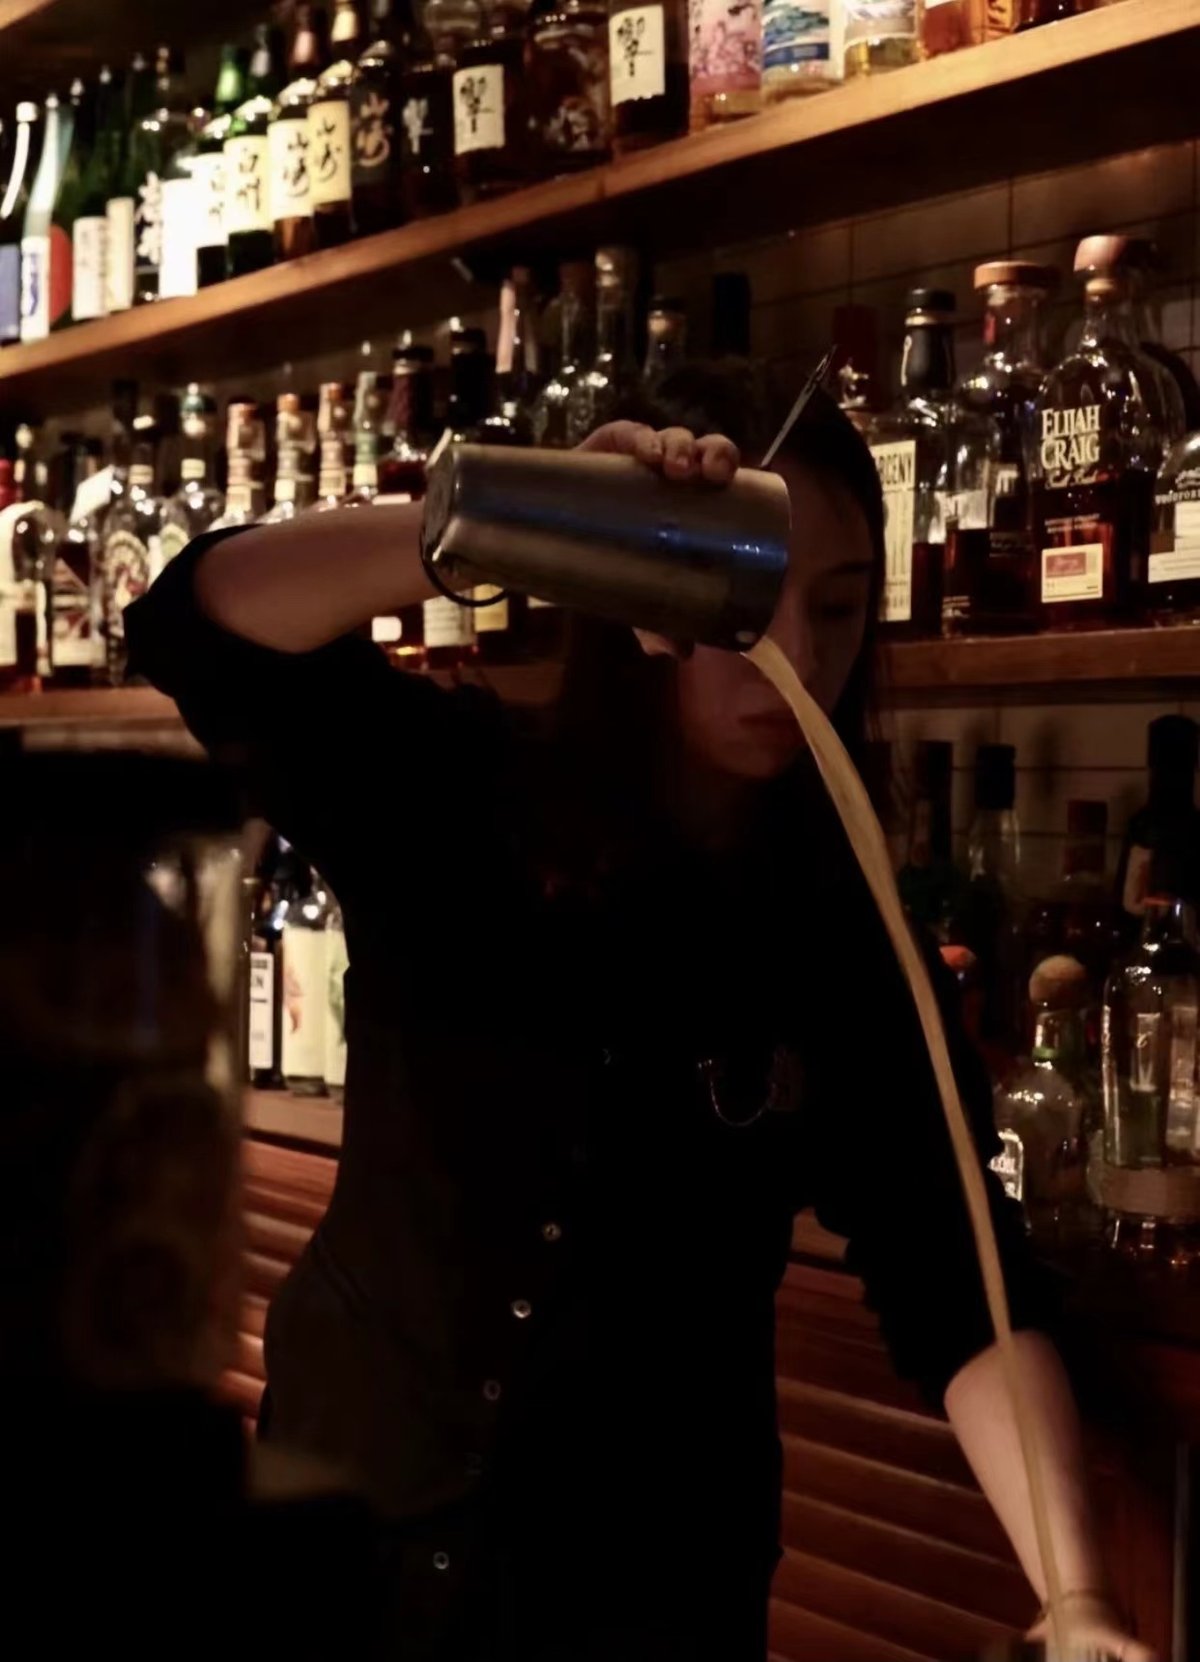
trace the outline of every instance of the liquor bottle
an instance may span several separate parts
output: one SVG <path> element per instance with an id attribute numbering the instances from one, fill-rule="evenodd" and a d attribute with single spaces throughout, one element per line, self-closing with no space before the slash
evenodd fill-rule
<path id="1" fill-rule="evenodd" d="M 325 967 L 324 1078 L 327 1093 L 336 1100 L 342 1100 L 345 1086 L 348 1054 L 347 1047 L 344 979 L 349 965 L 342 911 L 335 897 L 331 893 L 325 923 L 326 962 Z"/>
<path id="2" fill-rule="evenodd" d="M 238 45 L 223 45 L 211 117 L 200 129 L 192 171 L 197 197 L 196 283 L 201 288 L 223 281 L 229 275 L 228 232 L 226 221 L 226 201 L 227 189 L 225 148 L 231 132 L 236 111 L 245 103 L 248 95 L 245 54 Z"/>
<path id="3" fill-rule="evenodd" d="M 33 129 L 40 113 L 37 104 L 25 99 L 16 105 L 15 130 L 11 159 L 3 175 L 3 193 L 0 197 L 0 346 L 12 344 L 20 340 L 22 303 L 21 243 L 33 172 Z"/>
<path id="4" fill-rule="evenodd" d="M 531 173 L 545 178 L 606 162 L 611 152 L 611 122 L 608 0 L 534 0 L 530 16 L 526 65 L 526 85 Z"/>
<path id="5" fill-rule="evenodd" d="M 1157 480 L 1143 610 L 1144 620 L 1160 626 L 1189 625 L 1200 620 L 1200 432 L 1192 432 L 1176 443 L 1166 454 Z"/>
<path id="6" fill-rule="evenodd" d="M 324 1081 L 327 948 L 325 926 L 329 896 L 315 873 L 293 855 L 282 881 L 287 904 L 281 931 L 282 984 L 281 1061 L 285 1085 L 295 1095 L 320 1096 L 327 1094 Z"/>
<path id="7" fill-rule="evenodd" d="M 275 257 L 269 128 L 282 78 L 277 33 L 268 25 L 258 25 L 247 74 L 247 98 L 233 113 L 224 147 L 224 220 L 228 243 L 228 272 L 234 277 L 268 267 Z"/>
<path id="8" fill-rule="evenodd" d="M 1102 235 L 1084 238 L 1077 246 L 1074 264 L 1076 275 L 1091 276 L 1119 275 L 1126 299 L 1128 329 L 1142 354 L 1151 378 L 1146 394 L 1163 439 L 1164 450 L 1188 430 L 1184 394 L 1179 376 L 1190 380 L 1190 369 L 1162 346 L 1150 321 L 1148 303 L 1150 273 L 1159 263 L 1156 245 L 1149 239 Z"/>
<path id="9" fill-rule="evenodd" d="M 353 208 L 351 85 L 363 43 L 357 0 L 336 0 L 330 34 L 330 63 L 319 78 L 318 89 L 308 109 L 309 160 L 315 243 L 318 248 L 339 246 L 354 235 Z"/>
<path id="10" fill-rule="evenodd" d="M 585 371 L 590 352 L 593 320 L 593 267 L 585 262 L 565 262 L 559 267 L 560 293 L 547 309 L 548 320 L 558 322 L 557 365 L 538 395 L 532 411 L 532 428 L 535 445 L 565 449 L 571 444 L 569 412 L 576 384 Z"/>
<path id="11" fill-rule="evenodd" d="M 532 326 L 532 274 L 529 268 L 515 268 L 511 276 L 503 282 L 500 293 L 493 405 L 492 411 L 481 424 L 477 437 L 481 443 L 515 446 L 532 444 L 532 407 L 536 392 L 536 336 Z"/>
<path id="12" fill-rule="evenodd" d="M 377 502 L 420 500 L 425 491 L 425 465 L 433 433 L 432 351 L 414 345 L 406 334 L 395 352 L 395 376 L 365 370 L 357 377 L 354 413 L 354 466 L 351 505 L 369 506 Z M 396 667 L 420 668 L 424 661 L 423 608 L 420 603 L 396 613 L 376 616 L 371 621 L 371 637 Z"/>
<path id="13" fill-rule="evenodd" d="M 247 400 L 235 400 L 228 405 L 226 442 L 227 474 L 224 511 L 211 528 L 220 529 L 252 523 L 262 518 L 265 506 L 263 477 L 266 455 L 266 432 L 258 405 Z"/>
<path id="14" fill-rule="evenodd" d="M 154 107 L 131 136 L 130 152 L 140 171 L 134 218 L 134 299 L 136 304 L 152 303 L 160 299 L 160 282 L 164 251 L 164 184 L 175 156 L 191 139 L 191 117 L 181 89 L 182 63 L 169 47 L 161 46 L 156 51 Z"/>
<path id="15" fill-rule="evenodd" d="M 858 370 L 852 361 L 848 359 L 837 372 L 840 389 L 838 403 L 843 413 L 868 444 L 874 434 L 877 420 L 871 405 L 871 378 L 867 372 Z"/>
<path id="16" fill-rule="evenodd" d="M 187 297 L 197 293 L 199 250 L 202 238 L 207 235 L 208 204 L 203 196 L 195 170 L 200 157 L 200 137 L 212 117 L 207 109 L 198 107 L 183 114 L 162 175 L 162 254 L 159 272 L 159 299 Z"/>
<path id="17" fill-rule="evenodd" d="M 375 500 L 379 489 L 379 465 L 388 431 L 387 419 L 392 389 L 392 377 L 372 370 L 360 372 L 356 381 L 354 412 L 354 461 L 352 479 L 352 496 L 355 501 L 368 505 Z"/>
<path id="18" fill-rule="evenodd" d="M 919 17 L 917 0 L 846 0 L 845 13 L 844 61 L 846 77 L 885 72 L 904 67 L 917 61 L 920 49 L 918 23 Z"/>
<path id="19" fill-rule="evenodd" d="M 21 341 L 46 339 L 52 326 L 69 308 L 71 292 L 69 276 L 62 261 L 52 260 L 52 218 L 65 151 L 70 139 L 69 116 L 61 107 L 59 97 L 52 91 L 45 100 L 42 148 L 27 205 L 21 243 L 22 313 Z M 60 278 L 58 290 L 52 289 L 56 271 Z"/>
<path id="20" fill-rule="evenodd" d="M 64 156 L 51 217 L 50 248 L 50 266 L 51 330 L 57 330 L 71 326 L 74 288 L 74 227 L 83 198 L 85 160 L 95 149 L 95 101 L 80 78 L 76 78 L 71 86 L 68 106 L 62 111 Z"/>
<path id="21" fill-rule="evenodd" d="M 1086 282 L 1084 328 L 1077 346 L 1045 377 L 1036 406 L 1032 460 L 1036 546 L 1040 556 L 1040 622 L 1046 628 L 1088 629 L 1126 621 L 1145 584 L 1155 479 L 1164 452 L 1157 372 L 1138 346 L 1132 318 L 1129 274 L 1112 269 L 1092 271 Z"/>
<path id="22" fill-rule="evenodd" d="M 711 356 L 718 361 L 727 357 L 749 359 L 751 355 L 751 328 L 752 294 L 750 281 L 746 273 L 729 271 L 715 273 L 712 280 L 712 303 Z"/>
<path id="23" fill-rule="evenodd" d="M 64 447 L 59 460 L 59 486 L 53 494 L 58 506 L 59 537 L 55 551 L 52 577 L 50 654 L 54 687 L 79 687 L 93 684 L 103 648 L 95 602 L 99 539 L 99 515 L 88 508 L 83 487 L 98 472 L 98 459 L 91 444 L 81 435 L 63 435 Z"/>
<path id="24" fill-rule="evenodd" d="M 135 296 L 136 222 L 139 197 L 145 178 L 144 124 L 155 108 L 155 79 L 153 70 L 141 53 L 134 57 L 126 82 L 122 129 L 111 194 L 106 205 L 107 235 L 107 310 L 111 313 L 132 308 Z"/>
<path id="25" fill-rule="evenodd" d="M 1151 1168 L 1200 1162 L 1200 1123 L 1197 1116 L 1197 1034 L 1200 1011 L 1200 955 L 1193 903 L 1182 892 L 1187 880 L 1172 849 L 1160 848 L 1155 854 L 1143 907 L 1140 943 L 1129 961 L 1113 970 L 1105 992 L 1101 1047 L 1106 1159 L 1112 1165 L 1127 1168 Z"/>
<path id="26" fill-rule="evenodd" d="M 567 407 L 568 443 L 578 444 L 610 418 L 618 406 L 637 386 L 638 368 L 634 354 L 634 325 L 633 310 L 636 285 L 636 255 L 629 249 L 613 247 L 598 249 L 595 260 L 597 304 L 596 354 L 592 367 L 573 381 Z"/>
<path id="27" fill-rule="evenodd" d="M 1054 269 L 1018 261 L 996 261 L 976 268 L 975 287 L 985 293 L 984 356 L 980 369 L 958 384 L 957 407 L 992 423 L 996 457 L 986 486 L 989 505 L 981 523 L 981 503 L 960 494 L 972 488 L 967 476 L 974 472 L 977 485 L 985 459 L 978 452 L 986 440 L 982 426 L 964 432 L 961 421 L 951 438 L 956 479 L 951 481 L 956 505 L 965 508 L 968 516 L 953 515 L 947 534 L 942 628 L 946 634 L 995 634 L 1024 632 L 1033 626 L 1038 565 L 1035 552 L 1026 445 L 1044 372 L 1040 347 L 1040 311 L 1056 280 Z"/>
<path id="28" fill-rule="evenodd" d="M 423 636 L 427 660 L 431 668 L 450 668 L 480 656 L 493 660 L 507 657 L 506 648 L 515 634 L 515 619 L 506 600 L 500 598 L 493 604 L 470 607 L 440 595 L 423 602 Z M 456 317 L 450 323 L 451 389 L 444 431 L 430 455 L 431 460 L 451 443 L 473 441 L 488 412 L 490 368 L 484 331 L 464 326 Z M 501 594 L 499 588 L 474 589 L 471 598 L 480 602 Z M 477 640 L 477 630 L 494 637 L 485 652 Z"/>
<path id="29" fill-rule="evenodd" d="M 1060 877 L 1050 893 L 1032 905 L 1025 927 L 1026 961 L 1035 980 L 1047 961 L 1065 956 L 1082 966 L 1089 1006 L 1098 1006 L 1104 982 L 1120 944 L 1120 920 L 1106 875 L 1108 810 L 1105 802 L 1070 800 L 1066 808 L 1067 830 Z"/>
<path id="30" fill-rule="evenodd" d="M 657 296 L 651 300 L 647 316 L 647 347 L 641 375 L 642 388 L 651 395 L 671 373 L 685 361 L 687 344 L 687 320 L 683 300 Z"/>
<path id="31" fill-rule="evenodd" d="M 410 53 L 400 76 L 400 111 L 399 128 L 401 188 L 405 215 L 414 219 L 449 210 L 458 205 L 453 81 L 457 46 L 475 31 L 475 0 L 456 5 L 450 0 L 429 0 L 425 10 L 425 28 L 414 30 Z M 465 29 L 451 26 L 465 22 Z"/>
<path id="32" fill-rule="evenodd" d="M 1138 919 L 1142 916 L 1155 854 L 1161 849 L 1171 856 L 1177 868 L 1175 878 L 1184 899 L 1200 905 L 1200 817 L 1194 799 L 1197 762 L 1200 751 L 1200 729 L 1189 717 L 1167 714 L 1149 724 L 1147 760 L 1150 777 L 1147 802 L 1133 814 L 1126 829 L 1117 875 L 1116 894 L 1125 918 Z"/>
<path id="33" fill-rule="evenodd" d="M 18 457 L 13 476 L 16 513 L 4 535 L 11 538 L 10 558 L 14 584 L 16 657 L 15 691 L 40 692 L 49 682 L 52 669 L 50 652 L 53 570 L 59 527 L 55 511 L 44 501 L 48 493 L 48 469 L 38 453 L 38 436 L 28 424 L 22 424 L 15 435 Z"/>
<path id="34" fill-rule="evenodd" d="M 977 751 L 974 778 L 975 807 L 968 833 L 968 883 L 959 917 L 951 922 L 953 933 L 976 955 L 983 987 L 981 1038 L 993 1053 L 1011 1051 L 1020 1025 L 1020 938 L 1022 875 L 1020 826 L 1015 807 L 1015 750 L 1011 745 L 981 745 Z"/>
<path id="35" fill-rule="evenodd" d="M 1081 1011 L 1066 1004 L 1040 1006 L 1037 1012 L 1030 1055 L 1021 1061 L 995 1093 L 995 1122 L 1005 1150 L 992 1164 L 1004 1181 L 1007 1192 L 1023 1206 L 1031 1233 L 1039 1240 L 1066 1244 L 1088 1234 L 1092 1215 L 1086 1185 L 1088 1098 L 1077 1082 L 1086 1047 Z"/>
<path id="36" fill-rule="evenodd" d="M 1132 299 L 1135 333 L 1142 351 L 1158 365 L 1175 385 L 1178 395 L 1176 400 L 1167 388 L 1166 395 L 1175 437 L 1200 430 L 1200 386 L 1188 362 L 1181 354 L 1166 347 L 1161 338 L 1161 328 L 1152 316 L 1153 275 L 1162 269 L 1163 261 L 1156 244 L 1149 239 L 1121 238 L 1121 263 L 1131 276 L 1133 287 Z"/>
<path id="37" fill-rule="evenodd" d="M 1020 17 L 1015 27 L 1020 31 L 1069 18 L 1089 8 L 1087 0 L 1083 3 L 1079 0 L 1018 0 Z"/>
<path id="38" fill-rule="evenodd" d="M 198 536 L 212 527 L 225 513 L 225 500 L 214 481 L 216 430 L 216 405 L 196 383 L 190 383 L 180 403 L 180 426 L 182 437 L 181 486 L 163 506 L 161 533 L 161 553 L 164 566 Z"/>
<path id="39" fill-rule="evenodd" d="M 316 506 L 319 511 L 328 511 L 341 507 L 349 494 L 348 448 L 351 435 L 351 410 L 346 398 L 346 390 L 341 382 L 325 382 L 319 388 L 317 431 L 319 468 Z"/>
<path id="40" fill-rule="evenodd" d="M 314 504 L 316 493 L 314 466 L 317 450 L 316 423 L 313 411 L 305 408 L 303 399 L 297 394 L 285 393 L 278 396 L 276 403 L 276 470 L 272 507 L 264 517 L 265 522 L 273 523 L 290 519 Z"/>
<path id="41" fill-rule="evenodd" d="M 481 18 L 475 34 L 458 48 L 452 82 L 456 174 L 461 198 L 465 203 L 496 196 L 524 184 L 528 174 L 524 55 L 527 0 L 487 0 L 474 8 Z M 466 12 L 466 0 L 453 0 L 453 4 Z M 433 3 L 427 9 L 427 20 L 431 29 Z"/>
<path id="42" fill-rule="evenodd" d="M 110 684 L 121 685 L 125 679 L 127 662 L 123 613 L 128 605 L 146 592 L 161 569 L 161 504 L 155 488 L 157 432 L 152 417 L 139 416 L 133 421 L 126 487 L 114 499 L 102 526 L 100 554 L 103 616 L 107 672 Z M 120 468 L 123 436 L 114 437 Z"/>
<path id="43" fill-rule="evenodd" d="M 282 1067 L 283 972 L 282 935 L 289 902 L 284 881 L 293 858 L 289 845 L 276 835 L 270 838 L 258 865 L 249 937 L 246 1077 L 258 1089 L 282 1089 L 284 1082 Z"/>
<path id="44" fill-rule="evenodd" d="M 765 0 L 763 16 L 763 91 L 768 104 L 794 96 L 822 91 L 840 83 L 845 75 L 844 52 L 845 11 L 841 0 Z"/>
<path id="45" fill-rule="evenodd" d="M 1015 31 L 1020 22 L 1021 0 L 924 0 L 924 15 L 922 21 L 922 55 L 928 59 L 961 48 L 1000 38 Z"/>
<path id="46" fill-rule="evenodd" d="M 294 258 L 310 252 L 316 247 L 313 208 L 308 110 L 318 95 L 318 82 L 326 61 L 316 8 L 305 0 L 298 0 L 294 15 L 293 32 L 289 51 L 286 83 L 275 104 L 268 131 L 270 170 L 270 195 L 275 231 L 276 258 Z"/>
<path id="47" fill-rule="evenodd" d="M 17 625 L 19 592 L 13 555 L 13 527 L 21 507 L 15 490 L 13 462 L 6 457 L 0 457 L 0 694 L 19 690 L 18 630 Z"/>
<path id="48" fill-rule="evenodd" d="M 82 170 L 72 223 L 72 301 L 69 315 L 77 322 L 100 318 L 108 313 L 108 245 L 107 204 L 116 182 L 120 157 L 122 106 L 118 84 L 109 66 L 100 68 L 91 114 L 90 129 L 83 137 Z"/>
<path id="49" fill-rule="evenodd" d="M 689 29 L 690 127 L 694 132 L 713 124 L 759 112 L 762 105 L 762 64 L 763 0 L 688 0 Z"/>
<path id="50" fill-rule="evenodd" d="M 953 332 L 954 296 L 943 290 L 915 289 L 910 292 L 901 368 L 901 398 L 896 411 L 880 416 L 873 425 L 870 447 L 880 475 L 886 507 L 886 574 L 879 618 L 886 634 L 894 638 L 925 638 L 941 632 L 949 429 L 955 372 Z"/>
<path id="51" fill-rule="evenodd" d="M 683 135 L 688 130 L 689 114 L 688 29 L 686 0 L 649 0 L 645 5 L 632 0 L 609 0 L 609 45 L 613 148 L 620 155 Z"/>
<path id="52" fill-rule="evenodd" d="M 960 913 L 962 904 L 962 880 L 953 859 L 951 811 L 953 744 L 943 741 L 922 741 L 915 746 L 906 855 L 896 878 L 900 895 L 913 922 L 940 940 L 947 940 L 952 920 Z"/>
<path id="53" fill-rule="evenodd" d="M 370 41 L 357 60 L 350 90 L 353 215 L 358 235 L 371 235 L 400 224 L 406 215 L 402 187 L 401 78 L 409 60 L 413 30 L 408 0 L 370 0 L 368 11 Z"/>

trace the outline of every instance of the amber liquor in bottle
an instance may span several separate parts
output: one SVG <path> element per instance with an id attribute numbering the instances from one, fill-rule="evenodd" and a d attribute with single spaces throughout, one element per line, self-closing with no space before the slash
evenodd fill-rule
<path id="1" fill-rule="evenodd" d="M 531 149 L 530 166 L 534 174 L 547 177 L 580 170 L 607 161 L 611 147 L 611 119 L 607 0 L 534 0 L 529 28 L 526 64 L 526 92 Z"/>
<path id="2" fill-rule="evenodd" d="M 349 240 L 355 231 L 352 209 L 353 188 L 351 87 L 362 42 L 357 0 L 337 0 L 330 34 L 330 63 L 320 76 L 316 92 L 308 108 L 308 155 L 312 200 L 314 237 L 317 248 L 337 246 Z"/>
<path id="3" fill-rule="evenodd" d="M 400 224 L 404 216 L 402 183 L 401 76 L 409 56 L 412 29 L 407 0 L 370 0 L 368 13 L 370 41 L 357 60 L 350 89 L 353 219 L 359 235 L 371 235 Z"/>
<path id="4" fill-rule="evenodd" d="M 393 355 L 393 370 L 386 426 L 391 434 L 391 445 L 378 458 L 376 507 L 420 501 L 425 496 L 427 463 L 437 434 L 434 413 L 434 355 L 430 348 L 417 344 L 406 331 Z M 426 662 L 428 651 L 424 627 L 424 608 L 418 603 L 395 614 L 399 628 L 388 647 L 388 658 L 406 668 Z M 381 635 L 376 621 L 372 629 L 378 641 Z"/>
<path id="5" fill-rule="evenodd" d="M 270 196 L 274 221 L 276 258 L 285 259 L 307 254 L 316 247 L 310 151 L 309 112 L 319 93 L 319 77 L 325 64 L 316 10 L 307 0 L 298 0 L 288 61 L 287 82 L 276 103 L 268 133 L 270 172 Z"/>
<path id="6" fill-rule="evenodd" d="M 514 0 L 495 0 L 488 5 L 478 34 L 458 50 L 452 81 L 455 161 L 460 195 L 466 203 L 502 194 L 525 184 L 528 174 L 527 116 L 525 90 L 525 6 Z"/>
<path id="7" fill-rule="evenodd" d="M 645 5 L 629 0 L 610 0 L 608 18 L 613 147 L 619 155 L 683 135 L 688 130 L 689 110 L 687 0 L 649 0 Z"/>

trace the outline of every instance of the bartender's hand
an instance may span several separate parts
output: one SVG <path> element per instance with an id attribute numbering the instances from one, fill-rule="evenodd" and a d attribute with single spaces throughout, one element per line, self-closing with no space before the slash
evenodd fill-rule
<path id="1" fill-rule="evenodd" d="M 1103 1595 L 1087 1592 L 1065 1594 L 1063 1599 L 1064 1639 L 1067 1647 L 1066 1658 L 1111 1658 L 1118 1662 L 1156 1662 L 1154 1653 L 1131 1635 L 1114 1608 Z M 1052 1645 L 1049 1618 L 1042 1618 L 1027 1637 Z"/>
<path id="2" fill-rule="evenodd" d="M 729 484 L 740 464 L 740 453 L 731 440 L 718 434 L 697 438 L 685 428 L 675 427 L 659 430 L 632 421 L 622 420 L 600 427 L 577 447 L 581 450 L 631 456 L 650 468 L 661 471 L 668 478 L 681 480 L 696 479 L 715 485 Z"/>

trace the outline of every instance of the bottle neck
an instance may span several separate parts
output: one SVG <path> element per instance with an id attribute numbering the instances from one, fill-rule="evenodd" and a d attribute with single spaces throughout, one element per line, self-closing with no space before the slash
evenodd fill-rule
<path id="1" fill-rule="evenodd" d="M 972 878 L 991 876 L 1012 877 L 1019 858 L 1020 830 L 1015 808 L 981 808 L 977 807 L 969 834 L 969 865 Z"/>
<path id="2" fill-rule="evenodd" d="M 245 90 L 239 54 L 236 50 L 230 49 L 223 55 L 214 96 L 214 110 L 216 115 L 228 115 L 244 101 Z"/>
<path id="3" fill-rule="evenodd" d="M 1035 1016 L 1032 1055 L 1034 1062 L 1049 1067 L 1070 1067 L 1083 1060 L 1085 1052 L 1085 1041 L 1082 1021 L 1078 1012 L 1070 1009 L 1044 1008 L 1038 1010 Z"/>
<path id="4" fill-rule="evenodd" d="M 984 342 L 986 355 L 989 359 L 1014 364 L 1039 364 L 1041 360 L 1040 331 L 1041 295 L 1027 290 L 1011 289 L 990 292 L 984 318 Z"/>
<path id="5" fill-rule="evenodd" d="M 955 361 L 952 328 L 944 323 L 921 323 L 910 325 L 905 336 L 901 366 L 901 383 L 907 398 L 947 393 L 952 389 L 955 379 Z"/>
<path id="6" fill-rule="evenodd" d="M 561 305 L 561 353 L 560 372 L 578 368 L 582 363 L 586 354 L 589 330 L 588 308 L 578 295 L 564 294 Z"/>
<path id="7" fill-rule="evenodd" d="M 908 865 L 923 868 L 950 859 L 952 846 L 949 792 L 921 793 L 914 799 L 910 816 L 908 844 Z"/>
<path id="8" fill-rule="evenodd" d="M 486 417 L 489 365 L 487 355 L 479 351 L 455 353 L 452 365 L 452 388 L 447 416 L 449 430 L 455 434 L 465 434 L 475 428 Z"/>
<path id="9" fill-rule="evenodd" d="M 1144 906 L 1141 942 L 1143 949 L 1152 953 L 1166 946 L 1181 944 L 1196 948 L 1196 923 L 1194 909 L 1189 902 L 1176 896 L 1158 895 L 1147 897 Z"/>
<path id="10" fill-rule="evenodd" d="M 652 320 L 648 330 L 646 357 L 643 369 L 643 379 L 650 386 L 657 385 L 685 359 L 685 345 L 682 330 L 678 324 Z"/>
<path id="11" fill-rule="evenodd" d="M 389 421 L 395 433 L 394 448 L 412 455 L 426 454 L 435 425 L 433 387 L 433 376 L 428 368 L 398 369 L 393 378 Z"/>
<path id="12" fill-rule="evenodd" d="M 1130 296 L 1127 291 L 1114 287 L 1107 287 L 1101 290 L 1089 290 L 1085 296 L 1084 323 L 1081 345 L 1094 347 L 1105 341 L 1115 341 L 1136 351 L 1139 344 Z"/>
<path id="13" fill-rule="evenodd" d="M 1176 768 L 1161 768 L 1150 773 L 1149 804 L 1152 810 L 1163 812 L 1190 811 L 1194 805 L 1194 773 Z"/>

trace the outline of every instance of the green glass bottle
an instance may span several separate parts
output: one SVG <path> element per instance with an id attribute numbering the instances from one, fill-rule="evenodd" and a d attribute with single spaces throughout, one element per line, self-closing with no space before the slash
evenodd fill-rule
<path id="1" fill-rule="evenodd" d="M 228 242 L 228 270 L 231 277 L 266 268 L 274 259 L 273 213 L 271 201 L 268 128 L 282 80 L 279 34 L 267 24 L 258 25 L 247 77 L 247 99 L 234 112 L 224 146 L 225 197 L 224 216 Z"/>
<path id="2" fill-rule="evenodd" d="M 84 163 L 72 231 L 73 279 L 71 314 L 75 321 L 85 321 L 105 316 L 108 309 L 107 289 L 108 233 L 106 206 L 114 185 L 121 137 L 122 107 L 117 79 L 107 65 L 99 71 L 90 118 L 90 135 L 84 151 Z"/>
<path id="3" fill-rule="evenodd" d="M 225 145 L 230 133 L 235 113 L 244 103 L 248 95 L 245 54 L 239 46 L 227 43 L 222 49 L 220 66 L 214 97 L 213 115 L 200 131 L 192 171 L 197 193 L 198 230 L 197 253 L 197 280 L 199 288 L 223 281 L 228 274 L 228 235 L 225 218 Z"/>
<path id="4" fill-rule="evenodd" d="M 118 154 L 114 159 L 114 180 L 106 207 L 107 241 L 106 300 L 109 313 L 129 309 L 134 304 L 135 223 L 138 194 L 145 175 L 141 165 L 139 138 L 143 124 L 155 107 L 155 82 L 152 68 L 142 54 L 136 54 L 126 84 Z"/>

